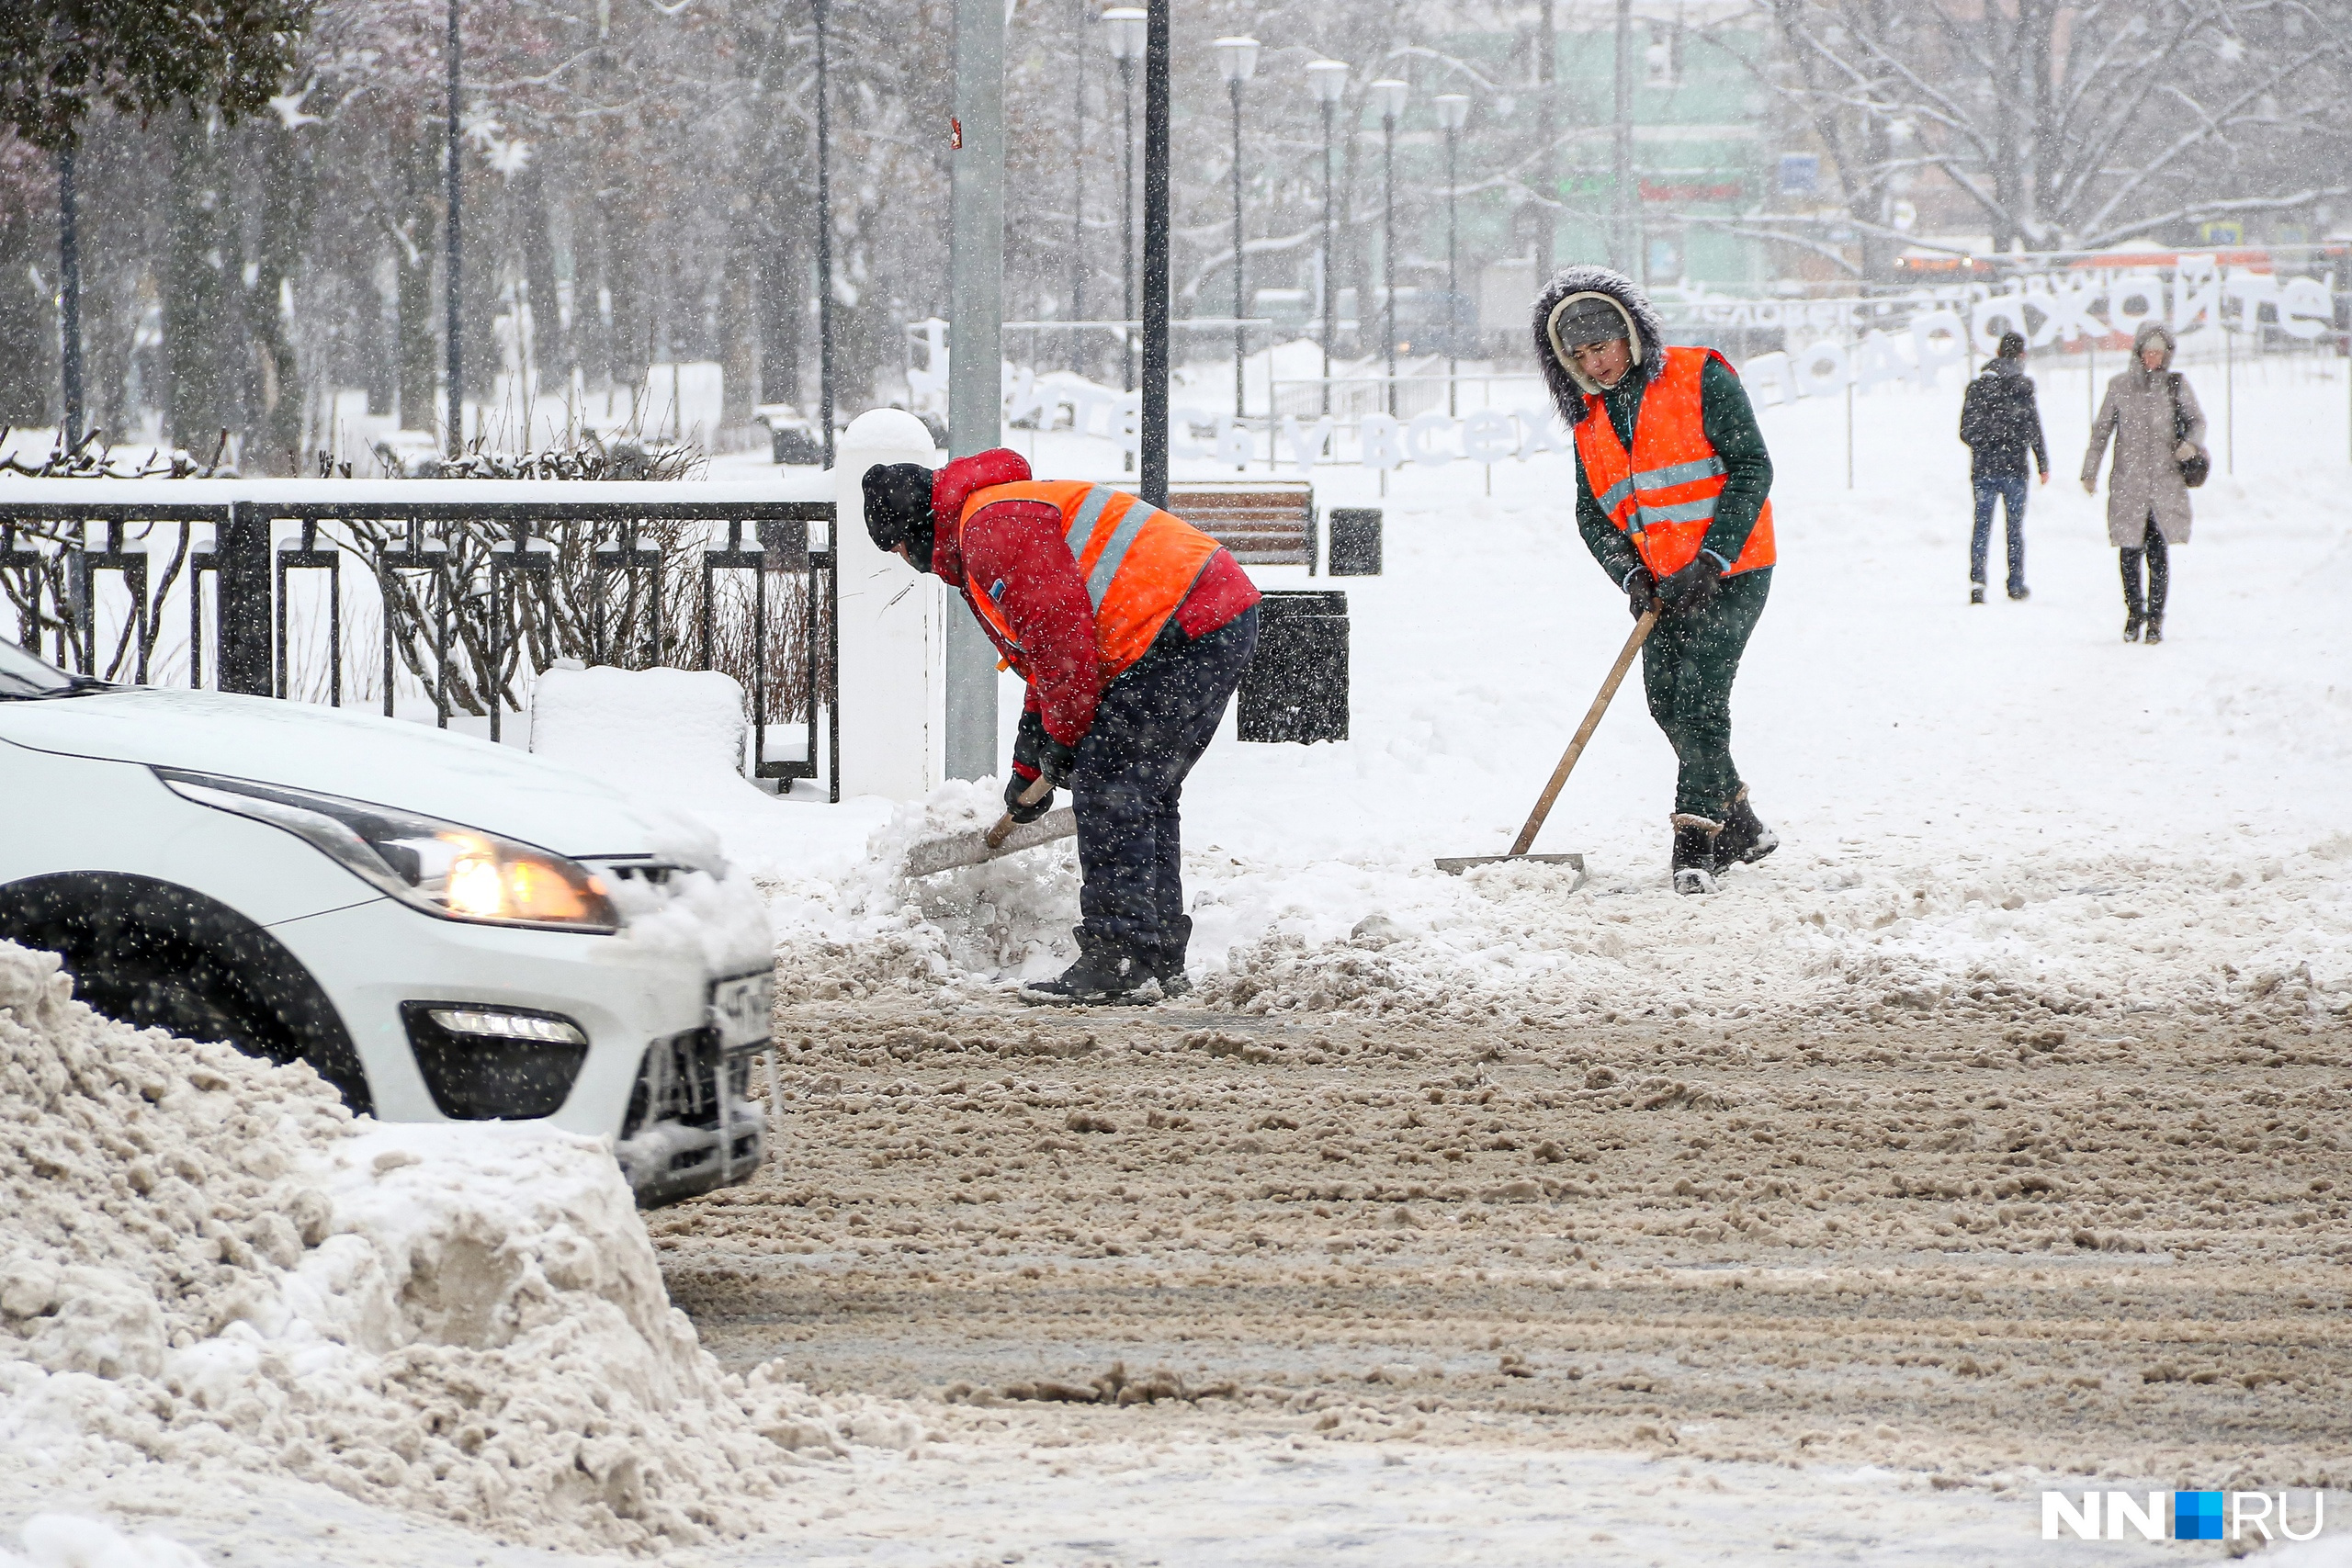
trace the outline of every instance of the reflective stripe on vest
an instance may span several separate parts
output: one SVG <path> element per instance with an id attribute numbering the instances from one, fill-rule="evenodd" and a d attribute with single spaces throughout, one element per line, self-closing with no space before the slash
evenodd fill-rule
<path id="1" fill-rule="evenodd" d="M 1094 617 L 1099 659 L 1106 680 L 1128 667 L 1148 649 L 1219 547 L 1216 541 L 1169 513 L 1148 505 L 1128 491 L 1081 481 L 1024 481 L 983 489 L 967 499 L 957 528 L 989 503 L 1020 499 L 1054 505 L 1064 515 L 1064 540 L 1082 578 Z M 974 608 L 1017 654 L 1023 651 L 992 593 L 977 592 L 967 594 Z"/>
<path id="2" fill-rule="evenodd" d="M 1727 468 L 1705 438 L 1701 379 L 1711 351 L 1686 347 L 1665 348 L 1659 372 L 1644 389 L 1635 422 L 1633 454 L 1627 454 L 1610 420 L 1603 398 L 1588 396 L 1589 416 L 1577 425 L 1574 437 L 1588 482 L 1611 522 L 1629 535 L 1643 563 L 1661 578 L 1683 568 L 1698 556 L 1727 479 Z M 1776 558 L 1770 503 L 1767 501 L 1731 573 L 1773 565 Z"/>

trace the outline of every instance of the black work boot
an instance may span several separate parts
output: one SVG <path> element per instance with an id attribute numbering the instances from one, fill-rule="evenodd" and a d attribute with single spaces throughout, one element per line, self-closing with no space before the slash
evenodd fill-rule
<path id="1" fill-rule="evenodd" d="M 1180 998 L 1190 993 L 1193 987 L 1185 972 L 1185 962 L 1182 955 L 1161 953 L 1154 955 L 1149 965 L 1151 974 L 1158 981 L 1162 996 L 1169 998 Z"/>
<path id="2" fill-rule="evenodd" d="M 1724 867 L 1736 863 L 1752 863 L 1770 854 L 1779 845 L 1778 835 L 1758 818 L 1748 799 L 1748 788 L 1742 784 L 1725 813 L 1723 829 L 1714 841 L 1713 852 L 1716 866 Z"/>
<path id="3" fill-rule="evenodd" d="M 1715 842 L 1724 825 L 1714 820 L 1693 814 L 1677 812 L 1669 818 L 1674 830 L 1672 844 L 1672 884 L 1677 894 L 1711 894 L 1717 891 Z"/>
<path id="4" fill-rule="evenodd" d="M 1148 966 L 1132 957 L 1084 953 L 1057 978 L 1023 983 L 1019 993 L 1020 1000 L 1034 1005 L 1128 1005 L 1148 999 L 1136 993 L 1155 978 Z"/>

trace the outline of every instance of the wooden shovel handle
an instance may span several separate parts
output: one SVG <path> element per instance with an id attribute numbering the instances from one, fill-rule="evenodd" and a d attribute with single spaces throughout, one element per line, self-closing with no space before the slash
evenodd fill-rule
<path id="1" fill-rule="evenodd" d="M 1009 811 L 984 834 L 984 841 L 989 850 L 1000 849 L 1017 825 Z M 1052 781 L 1040 774 L 1017 798 L 1023 806 L 1033 805 L 1049 796 L 1056 786 Z"/>
<path id="2" fill-rule="evenodd" d="M 1637 654 L 1657 622 L 1659 612 L 1655 605 L 1640 617 L 1509 853 L 1515 857 L 1528 853 L 1572 771 L 1623 682 Z"/>

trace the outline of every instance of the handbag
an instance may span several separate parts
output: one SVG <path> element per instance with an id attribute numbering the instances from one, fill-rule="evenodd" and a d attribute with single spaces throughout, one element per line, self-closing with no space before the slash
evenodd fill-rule
<path id="1" fill-rule="evenodd" d="M 2210 476 L 2211 467 L 2210 454 L 2200 448 L 2186 459 L 2176 459 L 2184 485 L 2190 489 L 2200 488 Z M 2180 407 L 2179 395 L 2182 378 L 2179 372 L 2170 372 L 2167 377 L 2173 409 L 2173 427 L 2176 445 L 2187 439 L 2188 423 Z"/>

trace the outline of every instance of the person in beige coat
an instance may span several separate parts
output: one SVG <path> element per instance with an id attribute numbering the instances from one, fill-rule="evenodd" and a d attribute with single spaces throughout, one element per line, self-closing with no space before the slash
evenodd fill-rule
<path id="1" fill-rule="evenodd" d="M 2100 459 L 2111 434 L 2115 442 L 2107 512 L 2110 542 L 2119 549 L 2127 615 L 2123 640 L 2160 643 L 2169 586 L 2168 547 L 2188 542 L 2192 510 L 2179 464 L 2205 449 L 2206 419 L 2188 382 L 2169 370 L 2177 342 L 2168 328 L 2148 320 L 2135 332 L 2132 364 L 2110 381 L 2092 428 L 2080 478 L 2087 493 L 2096 493 Z M 2143 558 L 2147 570 L 2145 595 L 2142 587 Z"/>

